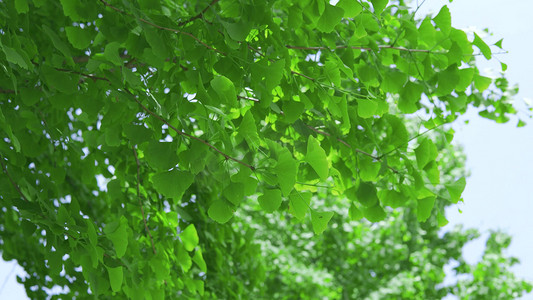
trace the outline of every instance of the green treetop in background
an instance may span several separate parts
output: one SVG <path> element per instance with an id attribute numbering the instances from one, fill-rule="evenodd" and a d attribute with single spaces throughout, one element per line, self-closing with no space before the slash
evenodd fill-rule
<path id="1" fill-rule="evenodd" d="M 483 259 L 476 267 L 464 263 L 461 247 L 478 233 L 458 229 L 439 236 L 439 227 L 447 223 L 444 208 L 459 201 L 466 183 L 461 152 L 451 145 L 454 131 L 447 126 L 471 106 L 479 108 L 481 116 L 505 123 L 514 112 L 509 97 L 515 92 L 504 77 L 494 79 L 482 76 L 475 64 L 477 54 L 489 59 L 501 41 L 490 47 L 480 38 L 451 27 L 451 14 L 445 5 L 435 17 L 416 19 L 403 1 L 340 1 L 334 6 L 323 0 L 293 1 L 185 1 L 155 0 L 92 1 L 0 0 L 0 161 L 2 172 L 0 183 L 1 248 L 4 260 L 16 259 L 29 275 L 21 279 L 30 298 L 42 299 L 53 286 L 64 287 L 54 298 L 121 298 L 144 299 L 206 298 L 361 299 L 433 299 L 452 293 L 464 298 L 501 299 L 518 296 L 532 287 L 509 272 L 508 267 L 517 262 L 502 255 L 510 240 L 503 233 L 492 233 Z M 453 283 L 444 283 L 444 265 L 456 261 L 458 274 L 472 274 Z"/>

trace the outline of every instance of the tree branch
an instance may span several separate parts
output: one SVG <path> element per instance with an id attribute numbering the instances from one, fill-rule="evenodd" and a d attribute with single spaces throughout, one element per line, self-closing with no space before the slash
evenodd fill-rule
<path id="1" fill-rule="evenodd" d="M 212 6 L 218 2 L 220 1 L 218 0 L 213 0 L 208 6 L 204 8 L 201 12 L 194 16 L 184 21 L 178 23 L 177 25 L 180 27 L 181 27 L 197 19 L 202 18 L 203 18 L 203 14 Z"/>
<path id="2" fill-rule="evenodd" d="M 359 149 L 353 147 L 345 141 L 339 138 L 336 138 L 336 140 L 356 152 L 362 154 L 371 158 L 377 161 L 382 161 L 380 157 L 377 157 L 369 153 Z M 309 125 L 305 124 L 308 128 L 317 133 L 326 136 L 331 137 L 331 134 L 328 133 L 315 128 Z M 399 171 L 392 167 L 388 166 L 387 166 L 390 170 L 399 175 Z"/>
<path id="3" fill-rule="evenodd" d="M 352 46 L 340 45 L 333 48 L 322 46 L 307 47 L 303 46 L 298 46 L 286 45 L 285 47 L 289 49 L 306 50 L 326 50 L 343 49 L 350 48 L 348 49 L 369 50 L 373 49 L 369 47 L 359 46 Z M 430 50 L 422 49 L 411 49 L 403 47 L 394 46 L 388 45 L 379 45 L 378 48 L 381 49 L 392 49 L 401 51 L 414 52 L 430 53 L 441 54 L 446 54 L 443 52 L 434 52 Z"/>
<path id="4" fill-rule="evenodd" d="M 136 186 L 138 201 L 142 215 L 143 220 L 145 228 L 150 238 L 152 249 L 154 254 L 157 254 L 154 244 L 153 238 L 149 229 L 147 225 L 146 217 L 145 216 L 143 207 L 140 195 L 140 164 L 137 153 L 134 145 L 132 148 L 134 155 L 137 167 L 137 182 Z"/>
<path id="5" fill-rule="evenodd" d="M 174 130 L 178 134 L 184 136 L 190 139 L 195 140 L 207 146 L 224 157 L 227 160 L 231 160 L 244 166 L 248 168 L 253 171 L 255 170 L 255 167 L 244 162 L 225 153 L 206 141 L 194 136 L 179 130 L 173 126 L 167 121 L 162 117 L 155 113 L 150 110 L 139 101 L 136 96 L 127 89 L 124 90 L 133 97 L 134 101 L 138 103 L 139 106 L 146 112 L 162 122 L 167 125 L 170 129 Z"/>
<path id="6" fill-rule="evenodd" d="M 151 22 L 143 18 L 138 18 L 138 20 L 144 23 L 159 29 L 161 30 L 173 32 L 173 33 L 186 35 L 192 38 L 201 44 L 205 47 L 218 53 L 225 56 L 227 55 L 223 52 L 208 45 L 195 36 L 190 33 L 171 28 L 161 26 Z M 115 7 L 104 0 L 100 0 L 104 5 L 124 15 L 131 17 L 136 17 L 116 7 Z"/>

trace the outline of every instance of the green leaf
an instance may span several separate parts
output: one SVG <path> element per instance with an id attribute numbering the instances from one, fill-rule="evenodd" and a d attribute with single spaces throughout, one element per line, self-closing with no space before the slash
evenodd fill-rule
<path id="1" fill-rule="evenodd" d="M 300 192 L 296 191 L 291 193 L 289 197 L 289 207 L 288 211 L 294 216 L 301 221 L 305 218 L 308 210 L 312 194 L 308 192 Z"/>
<path id="2" fill-rule="evenodd" d="M 27 13 L 29 11 L 29 7 L 27 1 L 27 0 L 14 0 L 15 8 L 19 14 L 23 13 Z"/>
<path id="3" fill-rule="evenodd" d="M 434 196 L 429 196 L 431 197 L 427 197 L 420 199 L 418 199 L 417 204 L 417 220 L 420 222 L 424 222 L 431 216 L 431 212 L 433 208 L 435 201 L 436 197 Z"/>
<path id="4" fill-rule="evenodd" d="M 406 196 L 399 192 L 395 190 L 387 190 L 380 194 L 380 199 L 382 204 L 394 208 L 398 208 L 404 205 L 405 205 L 406 201 L 407 201 Z"/>
<path id="5" fill-rule="evenodd" d="M 291 153 L 285 148 L 283 148 L 278 156 L 278 161 L 274 170 L 278 179 L 279 184 L 283 195 L 288 196 L 292 190 L 296 181 L 299 163 L 293 158 Z"/>
<path id="6" fill-rule="evenodd" d="M 265 210 L 267 213 L 271 213 L 277 210 L 281 204 L 282 201 L 281 192 L 279 189 L 274 189 L 272 190 L 265 190 L 263 194 L 264 195 L 259 196 L 258 201 L 263 210 Z"/>
<path id="7" fill-rule="evenodd" d="M 420 144 L 415 150 L 416 157 L 417 163 L 419 168 L 422 169 L 429 163 L 435 160 L 438 154 L 437 148 L 434 144 L 431 139 L 424 139 Z"/>
<path id="8" fill-rule="evenodd" d="M 24 59 L 15 49 L 8 47 L 0 43 L 0 47 L 1 46 L 6 57 L 7 61 L 12 62 L 10 63 L 16 64 L 25 69 L 29 69 L 28 65 Z"/>
<path id="9" fill-rule="evenodd" d="M 458 92 L 462 92 L 466 90 L 472 83 L 474 73 L 474 69 L 472 68 L 464 68 L 466 69 L 462 69 L 458 70 L 458 74 L 459 80 L 455 86 L 455 90 Z"/>
<path id="10" fill-rule="evenodd" d="M 451 28 L 451 15 L 448 7 L 446 5 L 441 8 L 441 9 L 437 15 L 437 16 L 433 18 L 434 21 L 436 25 L 440 28 L 443 33 L 447 34 L 450 32 Z"/>
<path id="11" fill-rule="evenodd" d="M 245 40 L 249 33 L 251 28 L 249 24 L 241 22 L 239 23 L 231 23 L 223 21 L 221 21 L 222 24 L 231 38 L 236 41 L 241 41 L 241 42 Z"/>
<path id="12" fill-rule="evenodd" d="M 226 199 L 233 204 L 237 206 L 239 205 L 244 197 L 244 184 L 240 182 L 236 183 L 232 182 L 223 190 L 223 194 Z"/>
<path id="13" fill-rule="evenodd" d="M 112 42 L 108 44 L 107 44 L 104 51 L 104 57 L 110 62 L 120 67 L 123 63 L 123 61 L 119 54 L 120 43 L 116 42 Z"/>
<path id="14" fill-rule="evenodd" d="M 202 272 L 207 272 L 207 266 L 202 254 L 202 252 L 200 248 L 198 248 L 195 252 L 195 253 L 192 259 L 198 266 Z"/>
<path id="15" fill-rule="evenodd" d="M 168 198 L 172 198 L 176 200 L 180 200 L 186 190 L 187 190 L 194 180 L 194 176 L 187 172 L 183 171 L 179 171 L 175 169 L 171 171 L 161 172 L 156 174 L 150 179 L 153 185 L 157 192 Z"/>
<path id="16" fill-rule="evenodd" d="M 215 91 L 222 101 L 222 102 L 227 104 L 231 106 L 236 106 L 237 102 L 236 94 L 235 89 L 233 82 L 229 79 L 223 76 L 218 76 L 211 80 L 211 86 Z"/>
<path id="17" fill-rule="evenodd" d="M 153 131 L 141 125 L 137 125 L 129 124 L 125 126 L 124 125 L 123 131 L 124 135 L 130 140 L 132 144 L 140 144 L 147 141 L 151 140 L 152 138 Z"/>
<path id="18" fill-rule="evenodd" d="M 119 292 L 121 289 L 122 284 L 123 280 L 123 270 L 122 266 L 117 266 L 119 267 L 106 267 L 108 271 L 109 279 L 110 284 L 113 292 Z"/>
<path id="19" fill-rule="evenodd" d="M 344 18 L 353 18 L 362 12 L 363 9 L 361 4 L 356 1 L 352 0 L 340 0 L 336 5 L 344 10 Z"/>
<path id="20" fill-rule="evenodd" d="M 437 94 L 440 96 L 448 95 L 451 94 L 455 87 L 459 82 L 460 79 L 458 74 L 456 65 L 452 65 L 443 71 L 438 73 L 438 83 Z"/>
<path id="21" fill-rule="evenodd" d="M 313 136 L 309 136 L 307 146 L 307 153 L 305 159 L 311 166 L 322 180 L 325 181 L 328 176 L 328 172 L 329 168 L 326 154 L 324 150 L 319 143 Z"/>
<path id="22" fill-rule="evenodd" d="M 358 187 L 356 193 L 356 198 L 358 202 L 367 207 L 375 206 L 378 201 L 377 192 L 376 188 L 374 184 L 365 182 L 361 182 Z"/>
<path id="23" fill-rule="evenodd" d="M 335 27 L 341 20 L 344 15 L 344 11 L 341 7 L 334 6 L 327 4 L 325 7 L 324 11 L 320 17 L 317 24 L 317 29 L 323 32 L 329 33 L 333 31 Z"/>
<path id="24" fill-rule="evenodd" d="M 192 261 L 190 256 L 188 252 L 184 249 L 184 247 L 180 244 L 178 247 L 176 258 L 179 264 L 184 272 L 188 272 L 192 265 Z"/>
<path id="25" fill-rule="evenodd" d="M 172 142 L 167 142 L 151 141 L 145 151 L 145 158 L 148 164 L 153 168 L 157 170 L 167 170 L 176 166 L 178 162 L 176 143 Z"/>
<path id="26" fill-rule="evenodd" d="M 257 131 L 255 120 L 250 110 L 248 110 L 245 114 L 240 125 L 238 129 L 238 133 L 245 139 L 249 147 L 253 149 L 257 149 L 259 147 L 260 141 Z"/>
<path id="27" fill-rule="evenodd" d="M 375 114 L 378 107 L 378 106 L 376 102 L 372 100 L 362 99 L 358 99 L 357 104 L 358 104 L 357 109 L 358 115 L 362 118 L 372 118 Z"/>
<path id="28" fill-rule="evenodd" d="M 474 45 L 479 48 L 484 57 L 488 60 L 490 60 L 492 55 L 492 53 L 490 48 L 475 32 L 474 34 L 475 39 L 474 37 L 473 45 Z"/>
<path id="29" fill-rule="evenodd" d="M 290 124 L 294 123 L 295 121 L 299 119 L 299 118 L 305 110 L 305 106 L 304 103 L 300 102 L 292 101 L 285 101 L 287 102 L 283 102 L 283 105 L 284 121 Z"/>
<path id="30" fill-rule="evenodd" d="M 209 217 L 217 222 L 222 224 L 227 222 L 233 215 L 233 210 L 225 201 L 221 200 L 217 200 L 209 207 L 208 212 Z"/>
<path id="31" fill-rule="evenodd" d="M 195 227 L 194 224 L 190 224 L 180 234 L 179 236 L 183 244 L 185 249 L 190 252 L 191 251 L 195 249 L 199 242 L 199 238 Z"/>
<path id="32" fill-rule="evenodd" d="M 496 46 L 501 49 L 503 49 L 502 45 L 503 39 L 501 39 L 495 43 L 493 44 Z"/>
<path id="33" fill-rule="evenodd" d="M 48 66 L 45 65 L 41 67 L 41 74 L 44 78 L 46 83 L 48 86 L 56 89 L 61 92 L 69 95 L 78 92 L 77 85 L 77 81 L 74 77 L 69 74 L 65 72 L 58 71 Z"/>
<path id="34" fill-rule="evenodd" d="M 75 48 L 80 49 L 86 49 L 91 43 L 92 38 L 93 40 L 93 35 L 90 33 L 88 29 L 83 29 L 79 27 L 75 27 L 69 26 L 65 28 L 66 34 L 69 41 Z"/>
<path id="35" fill-rule="evenodd" d="M 365 156 L 363 156 L 359 158 L 359 174 L 362 180 L 367 182 L 374 181 L 376 180 L 378 175 L 381 168 L 381 164 L 379 161 L 375 161 L 374 162 L 372 158 Z"/>
<path id="36" fill-rule="evenodd" d="M 46 25 L 42 25 L 43 30 L 50 39 L 52 42 L 55 48 L 59 50 L 64 56 L 67 60 L 72 67 L 74 64 L 70 50 L 70 49 L 65 42 L 61 39 L 59 37 L 54 31 L 47 26 Z"/>
<path id="37" fill-rule="evenodd" d="M 492 82 L 492 79 L 487 77 L 482 76 L 477 74 L 474 74 L 474 84 L 476 88 L 479 92 L 483 92 L 484 91 L 489 87 Z"/>
<path id="38" fill-rule="evenodd" d="M 351 220 L 353 221 L 357 221 L 361 220 L 364 216 L 362 211 L 360 210 L 352 203 L 350 206 L 349 211 L 349 215 Z"/>
<path id="39" fill-rule="evenodd" d="M 388 4 L 388 0 L 371 0 L 374 9 L 374 13 L 378 15 L 381 14 L 387 5 Z"/>
<path id="40" fill-rule="evenodd" d="M 327 225 L 334 213 L 332 212 L 316 212 L 313 210 L 311 210 L 311 218 L 312 222 L 313 230 L 316 235 L 322 234 L 325 230 L 327 227 Z"/>
<path id="41" fill-rule="evenodd" d="M 384 220 L 386 216 L 386 212 L 383 209 L 379 204 L 369 207 L 364 207 L 363 210 L 364 217 L 371 222 L 378 222 Z"/>
<path id="42" fill-rule="evenodd" d="M 450 196 L 450 201 L 454 203 L 458 203 L 464 190 L 466 185 L 466 181 L 464 177 L 462 177 L 456 181 L 455 182 L 450 184 L 446 184 L 445 186 Z"/>
<path id="43" fill-rule="evenodd" d="M 439 227 L 442 227 L 448 224 L 449 222 L 446 218 L 444 214 L 440 212 L 438 212 L 437 217 L 437 219 Z"/>
<path id="44" fill-rule="evenodd" d="M 115 252 L 118 258 L 121 258 L 125 253 L 127 249 L 128 245 L 128 233 L 127 235 L 128 224 L 126 218 L 123 216 L 121 216 L 120 221 L 115 221 L 109 224 L 104 228 L 104 232 L 111 241 L 115 249 Z"/>
<path id="45" fill-rule="evenodd" d="M 401 91 L 400 98 L 398 104 L 399 109 L 404 113 L 408 114 L 416 112 L 418 108 L 417 104 L 421 98 L 422 92 L 424 91 L 424 87 L 422 85 L 412 82 L 407 82 L 404 89 Z"/>

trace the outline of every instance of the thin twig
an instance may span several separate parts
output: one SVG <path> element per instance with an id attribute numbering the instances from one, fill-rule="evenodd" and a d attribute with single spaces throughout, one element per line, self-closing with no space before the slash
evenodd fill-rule
<path id="1" fill-rule="evenodd" d="M 381 162 L 381 158 L 373 155 L 360 149 L 352 147 L 350 144 L 343 140 L 339 138 L 336 138 L 336 140 L 356 152 L 364 155 Z M 326 136 L 331 137 L 331 134 L 328 133 L 315 128 L 309 125 L 305 124 L 308 128 L 317 133 Z M 387 165 L 388 168 L 392 171 L 397 174 L 399 174 L 399 171 L 392 167 Z"/>
<path id="2" fill-rule="evenodd" d="M 0 94 L 11 94 L 15 93 L 15 91 L 10 89 L 0 89 Z"/>
<path id="3" fill-rule="evenodd" d="M 8 178 L 11 183 L 20 195 L 24 200 L 30 202 L 22 192 L 17 184 L 10 175 L 5 164 L 4 165 L 4 160 L 3 156 L 0 155 L 0 163 L 2 167 L 4 172 Z"/>
<path id="4" fill-rule="evenodd" d="M 145 228 L 150 238 L 153 251 L 154 254 L 157 254 L 154 244 L 153 238 L 150 231 L 148 226 L 147 225 L 146 217 L 145 216 L 143 207 L 140 195 L 140 164 L 137 153 L 134 145 L 132 148 L 137 166 L 137 184 L 136 186 L 138 201 L 142 215 L 143 220 Z"/>
<path id="5" fill-rule="evenodd" d="M 202 18 L 203 18 L 203 14 L 212 6 L 218 2 L 220 1 L 218 0 L 213 0 L 212 2 L 199 13 L 196 15 L 192 17 L 187 20 L 181 22 L 177 24 L 180 28 L 181 27 L 197 19 Z"/>
<path id="6" fill-rule="evenodd" d="M 301 76 L 305 78 L 314 82 L 315 80 L 316 82 L 316 79 L 308 76 L 304 74 L 297 72 L 293 70 L 291 70 L 291 73 L 297 75 Z"/>
<path id="7" fill-rule="evenodd" d="M 154 27 L 161 30 L 173 32 L 173 33 L 186 35 L 192 38 L 201 44 L 205 47 L 218 53 L 222 55 L 226 56 L 226 53 L 223 52 L 208 45 L 192 34 L 184 31 L 182 31 L 175 29 L 162 26 L 159 25 L 147 20 L 143 18 L 138 18 L 138 20 L 144 23 Z M 115 7 L 104 0 L 100 0 L 104 5 L 124 15 L 125 15 L 132 17 L 136 17 L 120 9 L 119 8 Z"/>
<path id="8" fill-rule="evenodd" d="M 350 48 L 348 49 L 367 50 L 372 50 L 372 48 L 363 46 L 354 46 L 340 45 L 332 48 L 323 46 L 315 46 L 311 47 L 299 46 L 286 45 L 285 47 L 289 49 L 306 50 L 326 50 L 341 49 L 345 49 Z M 443 52 L 432 52 L 431 50 L 421 49 L 411 49 L 403 47 L 394 46 L 388 45 L 379 45 L 378 48 L 381 49 L 393 49 L 401 51 L 416 52 L 430 53 L 441 54 L 446 54 Z"/>
<path id="9" fill-rule="evenodd" d="M 255 167 L 244 162 L 225 153 L 206 141 L 179 130 L 172 125 L 162 117 L 155 113 L 150 110 L 140 102 L 134 94 L 129 91 L 130 90 L 125 89 L 125 91 L 133 97 L 134 101 L 138 103 L 144 111 L 151 115 L 165 124 L 174 131 L 178 134 L 186 137 L 190 139 L 198 141 L 209 147 L 221 155 L 227 160 L 231 160 L 240 164 L 248 168 L 253 171 L 255 170 Z"/>

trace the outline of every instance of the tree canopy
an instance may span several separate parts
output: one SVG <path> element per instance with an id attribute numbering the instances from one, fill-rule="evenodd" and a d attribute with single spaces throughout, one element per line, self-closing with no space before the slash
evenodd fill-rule
<path id="1" fill-rule="evenodd" d="M 450 11 L 445 5 L 436 16 L 417 17 L 403 0 L 278 1 L 62 0 L 0 0 L 0 161 L 2 172 L 0 183 L 0 247 L 4 260 L 16 259 L 29 275 L 21 279 L 30 298 L 80 297 L 149 299 L 178 298 L 382 299 L 386 298 L 431 299 L 453 294 L 466 298 L 505 298 L 518 296 L 532 288 L 507 269 L 518 261 L 503 254 L 511 239 L 501 232 L 491 233 L 482 262 L 472 267 L 461 256 L 462 246 L 479 234 L 474 230 L 456 229 L 443 234 L 438 229 L 447 223 L 444 208 L 459 202 L 465 185 L 464 157 L 452 141 L 454 132 L 449 125 L 472 106 L 480 110 L 480 116 L 505 123 L 515 111 L 510 100 L 515 91 L 504 77 L 505 63 L 500 78 L 483 77 L 476 65 L 476 56 L 492 59 L 492 51 L 502 47 L 501 40 L 490 46 L 480 37 L 452 27 Z M 447 285 L 443 266 L 456 261 L 456 273 L 472 275 Z M 61 287 L 59 295 L 51 296 L 53 286 Z"/>

